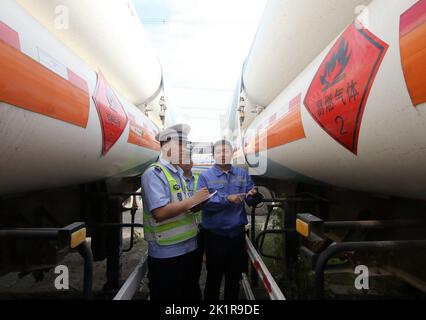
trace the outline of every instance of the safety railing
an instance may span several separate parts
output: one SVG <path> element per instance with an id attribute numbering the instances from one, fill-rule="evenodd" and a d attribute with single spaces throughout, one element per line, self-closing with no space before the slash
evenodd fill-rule
<path id="1" fill-rule="evenodd" d="M 247 252 L 253 266 L 259 277 L 271 300 L 287 300 L 276 282 L 266 266 L 262 259 L 254 247 L 252 243 L 248 237 L 246 237 Z"/>
<path id="2" fill-rule="evenodd" d="M 140 284 L 142 280 L 145 276 L 147 272 L 147 254 L 144 257 L 128 278 L 119 291 L 113 299 L 114 300 L 132 300 L 135 295 L 139 289 Z"/>

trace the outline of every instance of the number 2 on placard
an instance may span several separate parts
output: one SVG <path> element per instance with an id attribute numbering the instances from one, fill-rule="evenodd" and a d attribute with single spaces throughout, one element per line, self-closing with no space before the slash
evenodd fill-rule
<path id="1" fill-rule="evenodd" d="M 347 133 L 344 128 L 344 118 L 341 116 L 337 116 L 335 120 L 336 124 L 339 124 L 340 122 L 340 135 L 346 135 Z"/>

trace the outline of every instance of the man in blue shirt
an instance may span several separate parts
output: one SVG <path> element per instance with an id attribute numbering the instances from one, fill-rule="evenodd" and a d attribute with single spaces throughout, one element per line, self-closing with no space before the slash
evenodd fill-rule
<path id="1" fill-rule="evenodd" d="M 161 154 L 158 162 L 145 171 L 142 177 L 142 191 L 144 211 L 144 235 L 148 243 L 148 275 L 151 300 L 192 300 L 199 299 L 199 291 L 197 275 L 198 261 L 197 239 L 198 229 L 193 214 L 188 212 L 190 208 L 206 199 L 209 194 L 207 189 L 202 189 L 189 196 L 183 181 L 183 171 L 178 165 L 182 160 L 188 140 L 189 126 L 179 125 L 166 129 L 156 137 L 161 146 Z"/>
<path id="2" fill-rule="evenodd" d="M 208 272 L 204 296 L 205 300 L 218 300 L 222 278 L 225 276 L 225 300 L 237 300 L 239 292 L 239 282 L 244 269 L 245 243 L 245 227 L 248 222 L 244 204 L 246 198 L 257 193 L 251 178 L 246 170 L 231 166 L 233 148 L 230 142 L 225 140 L 220 140 L 214 144 L 214 157 L 216 165 L 211 169 L 201 175 L 199 181 L 199 188 L 208 188 L 210 193 L 217 192 L 203 208 L 202 225 L 206 255 L 206 263 Z"/>

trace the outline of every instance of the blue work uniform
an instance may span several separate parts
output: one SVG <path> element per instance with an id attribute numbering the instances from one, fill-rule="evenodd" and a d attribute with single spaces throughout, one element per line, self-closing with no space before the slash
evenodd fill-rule
<path id="1" fill-rule="evenodd" d="M 205 300 L 214 301 L 219 300 L 219 296 L 222 279 L 225 276 L 225 287 L 224 296 L 225 300 L 238 300 L 239 288 L 239 282 L 244 269 L 245 257 L 245 226 L 248 222 L 245 210 L 244 203 L 238 204 L 230 203 L 227 199 L 229 195 L 248 193 L 255 186 L 247 171 L 241 168 L 232 167 L 228 173 L 223 172 L 218 166 L 214 167 L 201 175 L 199 181 L 199 188 L 207 187 L 210 193 L 217 192 L 212 198 L 203 208 L 202 223 L 204 246 L 206 254 L 206 258 L 207 276 L 204 295 Z"/>
<path id="2" fill-rule="evenodd" d="M 227 199 L 228 195 L 240 194 L 249 192 L 254 186 L 252 179 L 246 170 L 236 167 L 232 167 L 228 173 L 223 172 L 217 165 L 200 175 L 198 189 L 207 188 L 210 193 L 217 192 L 203 208 L 202 224 L 202 228 L 225 236 L 232 237 L 241 233 L 241 227 L 245 226 L 248 222 L 245 210 L 244 203 L 238 204 L 230 203 Z"/>
<path id="3" fill-rule="evenodd" d="M 171 196 L 169 184 L 164 174 L 161 170 L 151 166 L 142 176 L 142 190 L 144 211 L 152 213 L 156 209 L 163 207 L 171 203 Z M 177 244 L 165 246 L 161 246 L 154 241 L 148 241 L 148 255 L 151 257 L 161 259 L 177 257 L 184 255 L 197 249 L 197 237 L 194 237 L 183 242 Z M 180 167 L 175 167 L 165 160 L 160 157 L 159 161 L 170 173 L 176 180 L 184 191 L 184 193 L 186 189 L 183 182 L 183 171 Z"/>

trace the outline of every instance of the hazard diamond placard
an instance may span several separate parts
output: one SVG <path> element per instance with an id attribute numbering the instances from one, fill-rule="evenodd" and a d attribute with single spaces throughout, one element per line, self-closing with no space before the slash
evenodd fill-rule
<path id="1" fill-rule="evenodd" d="M 388 48 L 387 44 L 367 30 L 358 22 L 354 22 L 345 31 L 331 49 L 320 66 L 307 92 L 304 103 L 309 112 L 315 120 L 333 139 L 352 152 L 357 155 L 359 133 L 364 111 L 373 83 L 382 61 Z"/>
<path id="2" fill-rule="evenodd" d="M 106 155 L 118 140 L 120 138 L 126 127 L 128 122 L 128 117 L 120 101 L 101 73 L 99 73 L 98 76 L 97 86 L 94 94 L 93 99 L 97 108 L 101 123 L 103 135 L 103 144 L 102 155 Z"/>

